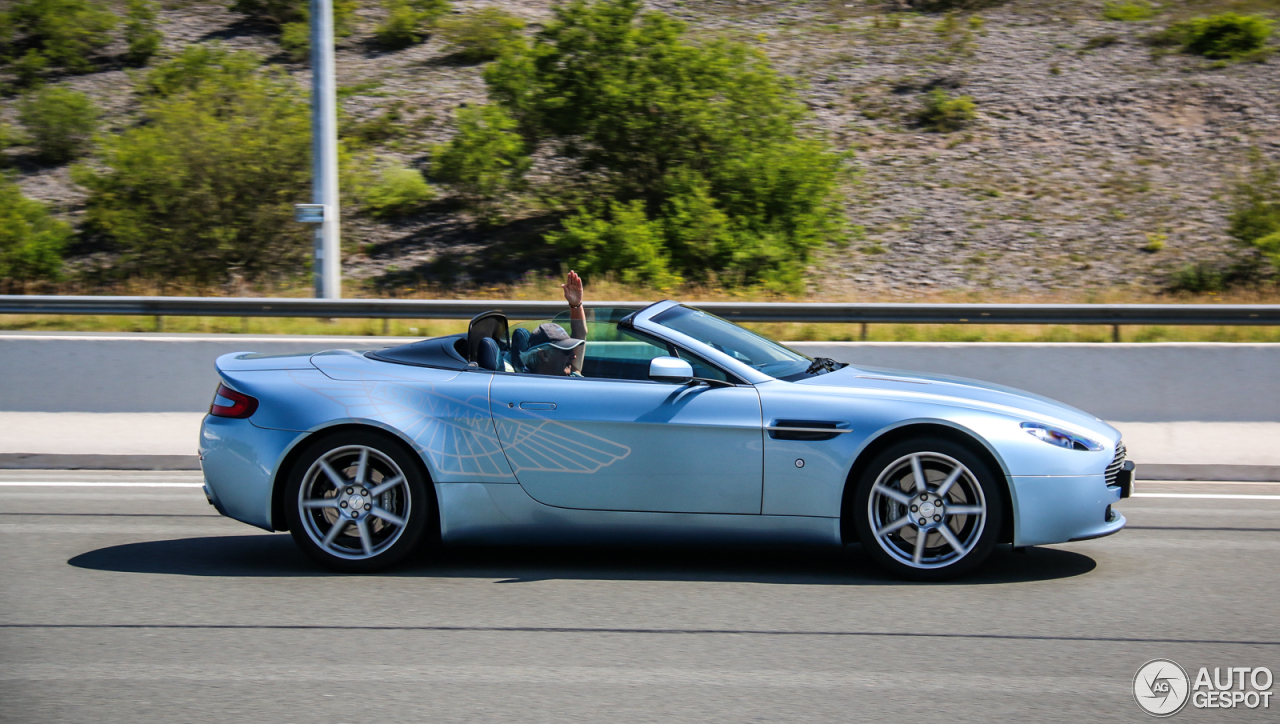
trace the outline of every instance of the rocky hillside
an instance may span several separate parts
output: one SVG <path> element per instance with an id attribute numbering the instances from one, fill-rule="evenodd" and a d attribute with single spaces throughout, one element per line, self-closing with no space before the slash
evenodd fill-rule
<path id="1" fill-rule="evenodd" d="M 651 0 L 649 6 L 684 19 L 703 36 L 719 35 L 759 44 L 777 66 L 802 82 L 820 133 L 853 154 L 846 208 L 853 230 L 848 246 L 827 250 L 809 275 L 814 294 L 895 296 L 951 290 L 1041 294 L 1054 290 L 1159 289 L 1174 270 L 1194 261 L 1220 259 L 1233 244 L 1225 232 L 1230 190 L 1253 148 L 1280 159 L 1280 62 L 1218 64 L 1186 54 L 1157 55 L 1141 38 L 1179 19 L 1228 7 L 1210 2 L 1171 4 L 1151 21 L 1121 22 L 1103 19 L 1101 1 L 1020 0 L 953 17 L 900 11 L 894 4 L 861 0 Z M 482 227 L 446 195 L 421 213 L 392 223 L 349 216 L 344 228 L 349 275 L 384 286 L 415 283 L 482 284 L 514 280 L 531 269 L 559 266 L 539 234 L 555 220 L 517 209 L 504 227 Z M 438 37 L 398 52 L 382 52 L 370 38 L 383 10 L 368 0 L 359 11 L 359 31 L 340 43 L 336 64 L 349 123 L 366 122 L 398 108 L 398 137 L 383 142 L 377 152 L 429 170 L 428 146 L 449 139 L 454 108 L 485 99 L 480 66 L 464 62 Z M 227 10 L 227 2 L 174 2 L 162 13 L 165 52 L 199 41 L 257 51 L 286 66 L 302 85 L 310 82 L 306 65 L 290 64 L 271 31 Z M 75 218 L 83 198 L 65 167 L 46 167 L 21 148 L 8 150 L 24 191 Z M 107 112 L 106 132 L 134 122 L 131 71 L 105 65 L 103 71 L 59 80 L 87 93 Z M 949 133 L 926 132 L 914 120 L 929 90 L 973 96 L 978 118 L 966 129 Z M 526 19 L 532 31 L 549 16 L 549 0 L 496 1 L 454 0 L 455 12 L 493 5 Z M 0 122 L 16 122 L 15 98 L 0 99 Z M 554 171 L 543 168 L 542 183 L 554 183 Z M 1267 1 L 1243 9 L 1274 11 Z"/>

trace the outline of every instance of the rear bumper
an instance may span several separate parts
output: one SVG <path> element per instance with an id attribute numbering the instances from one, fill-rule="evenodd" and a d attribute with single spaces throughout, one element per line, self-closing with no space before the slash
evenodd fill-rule
<path id="1" fill-rule="evenodd" d="M 199 444 L 206 496 L 222 515 L 268 530 L 273 530 L 272 501 L 272 487 L 279 462 L 287 450 L 306 433 L 258 428 L 248 420 L 206 416 L 202 424 Z"/>
<path id="2" fill-rule="evenodd" d="M 1125 518 L 1110 507 L 1122 498 L 1122 489 L 1117 486 L 1108 486 L 1102 474 L 1089 476 L 1015 476 L 1010 479 L 1015 489 L 1015 547 L 1057 543 L 1100 537 L 1118 532 L 1126 523 Z"/>

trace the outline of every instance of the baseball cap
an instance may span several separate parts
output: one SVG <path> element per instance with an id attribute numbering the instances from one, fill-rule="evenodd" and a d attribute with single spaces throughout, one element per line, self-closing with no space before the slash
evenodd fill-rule
<path id="1" fill-rule="evenodd" d="M 530 335 L 528 346 L 530 350 L 543 345 L 550 345 L 562 350 L 571 350 L 582 344 L 585 340 L 570 337 L 559 324 L 549 322 L 541 325 Z"/>

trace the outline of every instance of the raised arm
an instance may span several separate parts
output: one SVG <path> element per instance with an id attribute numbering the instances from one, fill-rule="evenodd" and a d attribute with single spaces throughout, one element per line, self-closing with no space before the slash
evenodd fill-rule
<path id="1" fill-rule="evenodd" d="M 583 301 L 583 284 L 581 278 L 571 270 L 562 289 L 566 300 L 570 308 L 571 332 L 570 336 L 576 339 L 587 339 L 586 315 L 582 305 Z M 576 349 L 571 364 L 574 370 L 580 375 L 583 368 L 586 343 Z"/>
<path id="2" fill-rule="evenodd" d="M 570 271 L 565 284 L 561 285 L 566 300 L 570 308 L 571 332 L 571 337 L 578 339 L 586 339 L 587 335 L 586 319 L 585 312 L 582 305 L 583 301 L 583 284 L 581 278 L 574 271 Z"/>

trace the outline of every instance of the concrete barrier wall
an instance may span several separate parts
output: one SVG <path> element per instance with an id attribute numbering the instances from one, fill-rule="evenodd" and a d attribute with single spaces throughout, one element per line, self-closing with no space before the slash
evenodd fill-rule
<path id="1" fill-rule="evenodd" d="M 1230 422 L 1280 421 L 1280 345 L 1242 344 L 796 343 L 791 346 L 812 356 L 825 356 L 859 365 L 918 370 L 981 379 L 1032 391 L 1076 406 L 1109 420 L 1141 422 L 1187 421 Z M 303 352 L 337 348 L 371 349 L 408 340 L 382 337 L 267 337 L 234 335 L 52 334 L 0 334 L 0 411 L 81 412 L 196 412 L 206 410 L 217 382 L 212 361 L 221 354 L 239 351 L 270 353 Z"/>

